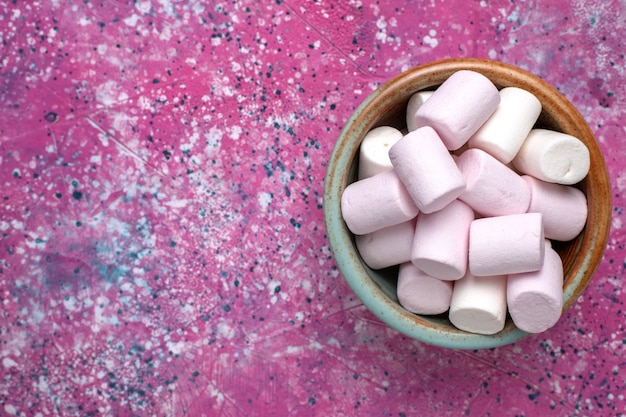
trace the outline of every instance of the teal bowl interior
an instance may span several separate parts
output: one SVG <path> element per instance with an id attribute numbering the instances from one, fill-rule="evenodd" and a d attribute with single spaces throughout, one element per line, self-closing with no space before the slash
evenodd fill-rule
<path id="1" fill-rule="evenodd" d="M 525 337 L 526 333 L 516 328 L 509 317 L 502 331 L 494 335 L 473 334 L 455 328 L 448 319 L 447 314 L 435 316 L 423 316 L 410 313 L 399 304 L 396 293 L 397 269 L 371 270 L 360 258 L 354 242 L 354 238 L 342 219 L 340 205 L 341 194 L 347 185 L 356 180 L 359 146 L 366 133 L 373 128 L 386 125 L 402 129 L 406 128 L 405 115 L 407 102 L 415 92 L 435 88 L 456 71 L 466 69 L 483 73 L 498 87 L 516 86 L 534 93 L 542 103 L 543 109 L 537 125 L 570 134 L 579 138 L 590 149 L 591 165 L 589 175 L 577 186 L 587 194 L 589 214 L 586 227 L 577 238 L 570 242 L 554 244 L 564 262 L 564 310 L 572 305 L 588 284 L 601 260 L 608 237 L 611 218 L 611 198 L 609 178 L 605 162 L 594 136 L 584 119 L 568 100 L 554 88 L 539 78 L 521 69 L 500 62 L 477 59 L 449 59 L 420 66 L 399 75 L 382 85 L 363 102 L 348 121 L 336 143 L 329 161 L 324 186 L 324 217 L 329 243 L 339 269 L 353 291 L 374 314 L 389 326 L 412 338 L 438 346 L 461 349 L 482 349 L 509 344 Z"/>

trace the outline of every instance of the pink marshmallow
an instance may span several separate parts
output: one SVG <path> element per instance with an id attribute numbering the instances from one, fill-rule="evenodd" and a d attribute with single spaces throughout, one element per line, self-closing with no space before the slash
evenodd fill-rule
<path id="1" fill-rule="evenodd" d="M 475 218 L 473 210 L 467 205 L 459 200 L 455 200 L 439 211 L 429 214 L 421 213 L 417 220 L 411 255 L 412 263 L 426 273 L 441 280 L 456 280 L 461 278 L 466 274 L 468 259 L 469 233 L 470 225 Z"/>
<path id="2" fill-rule="evenodd" d="M 379 173 L 373 176 L 353 183 L 347 186 L 342 195 L 341 202 L 341 209 L 343 218 L 351 232 L 357 235 L 367 234 L 383 228 L 395 225 L 409 220 L 417 216 L 418 210 L 404 186 L 393 169 Z"/>
<path id="3" fill-rule="evenodd" d="M 582 230 L 585 226 L 588 212 L 587 202 L 585 194 L 580 190 L 572 186 L 546 182 L 537 179 L 531 176 L 522 176 L 529 186 L 531 191 L 531 201 L 527 212 L 542 213 L 545 236 L 546 238 L 561 241 L 568 241 L 574 239 Z"/>
<path id="4" fill-rule="evenodd" d="M 435 129 L 449 150 L 455 150 L 465 144 L 468 140 L 495 111 L 500 103 L 500 95 L 498 90 L 490 80 L 481 74 L 473 71 L 461 70 L 451 75 L 416 111 L 414 119 L 416 127 L 430 126 Z"/>
<path id="5" fill-rule="evenodd" d="M 415 228 L 415 222 L 412 220 L 381 229 L 365 235 L 356 235 L 355 242 L 358 250 L 365 263 L 372 269 L 380 269 L 403 263 L 410 261 L 412 244 Z"/>
<path id="6" fill-rule="evenodd" d="M 401 265 L 399 270 L 397 288 L 397 294 L 400 304 L 408 311 L 418 314 L 432 315 L 446 312 L 450 305 L 453 285 L 451 281 L 443 281 L 430 276 L 409 262 Z"/>
<path id="7" fill-rule="evenodd" d="M 560 256 L 547 244 L 545 254 L 544 265 L 539 271 L 509 275 L 507 282 L 507 300 L 509 312 L 513 321 L 519 329 L 531 333 L 543 332 L 556 324 L 561 315 L 563 304 L 563 268 Z"/>
<path id="8" fill-rule="evenodd" d="M 390 148 L 389 155 L 392 164 L 398 176 L 406 187 L 413 200 L 421 212 L 430 213 L 441 209 L 459 196 L 465 188 L 465 181 L 450 154 L 435 131 L 430 127 L 422 127 L 408 134 Z"/>
<path id="9" fill-rule="evenodd" d="M 535 271 L 539 270 L 543 264 L 545 248 L 543 227 L 541 213 L 526 213 L 503 216 L 485 218 L 474 220 L 470 226 L 469 247 L 469 268 L 472 274 L 476 276 L 503 275 Z"/>
<path id="10" fill-rule="evenodd" d="M 483 216 L 495 216 L 525 213 L 530 205 L 530 188 L 519 175 L 492 156 L 480 149 L 469 149 L 457 158 L 456 162 L 466 181 L 466 188 L 459 198 Z"/>

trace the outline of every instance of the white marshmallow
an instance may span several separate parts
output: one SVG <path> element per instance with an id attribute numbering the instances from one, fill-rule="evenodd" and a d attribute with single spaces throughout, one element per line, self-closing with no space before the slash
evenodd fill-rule
<path id="1" fill-rule="evenodd" d="M 362 179 L 370 177 L 376 174 L 393 168 L 390 160 L 388 154 L 390 147 L 404 136 L 399 130 L 389 126 L 382 126 L 373 129 L 367 133 L 360 145 L 359 158 L 358 179 Z"/>
<path id="2" fill-rule="evenodd" d="M 531 333 L 543 332 L 556 324 L 561 315 L 563 306 L 563 268 L 560 256 L 550 246 L 546 246 L 544 265 L 539 271 L 509 275 L 507 282 L 507 296 L 508 310 L 515 325 L 521 330 Z"/>
<path id="3" fill-rule="evenodd" d="M 483 149 L 504 164 L 509 163 L 516 155 L 528 134 L 536 122 L 541 112 L 542 107 L 540 101 L 531 93 L 523 89 L 515 87 L 507 87 L 500 90 L 500 104 L 492 115 L 468 141 L 469 147 Z"/>
<path id="4" fill-rule="evenodd" d="M 353 183 L 347 186 L 342 195 L 341 202 L 341 209 L 343 218 L 351 232 L 357 235 L 365 234 L 410 220 L 417 215 L 418 210 L 406 189 L 393 169 Z"/>
<path id="5" fill-rule="evenodd" d="M 506 285 L 507 281 L 505 276 L 475 276 L 468 272 L 464 277 L 454 283 L 449 313 L 449 319 L 455 327 L 468 332 L 488 335 L 497 333 L 504 328 L 507 310 L 506 301 Z"/>
<path id="6" fill-rule="evenodd" d="M 485 76 L 477 72 L 466 70 L 456 72 L 449 77 L 415 113 L 415 126 L 420 127 L 429 126 L 433 127 L 449 150 L 456 150 L 466 143 L 469 139 L 491 115 L 496 109 L 500 101 L 500 95 L 494 84 Z"/>
<path id="7" fill-rule="evenodd" d="M 568 241 L 574 239 L 582 230 L 586 223 L 588 211 L 586 196 L 582 191 L 572 186 L 558 184 L 541 181 L 531 176 L 522 176 L 531 189 L 531 201 L 527 212 L 541 213 L 543 221 L 545 238 L 561 241 Z"/>
<path id="8" fill-rule="evenodd" d="M 516 173 L 489 154 L 480 149 L 469 149 L 457 158 L 456 162 L 466 181 L 466 190 L 458 197 L 483 216 L 495 216 L 524 213 L 528 210 L 530 202 L 530 189 L 524 180 Z"/>
<path id="9" fill-rule="evenodd" d="M 411 96 L 407 104 L 406 117 L 407 128 L 408 132 L 415 131 L 418 127 L 415 122 L 415 113 L 433 93 L 433 91 L 419 91 Z"/>
<path id="10" fill-rule="evenodd" d="M 568 185 L 574 184 L 580 181 L 587 175 L 590 165 L 590 158 L 589 151 L 585 144 L 573 136 L 555 131 L 543 129 L 533 129 L 528 135 L 518 153 L 512 162 L 516 169 L 525 174 L 531 175 L 543 181 Z"/>
<path id="11" fill-rule="evenodd" d="M 397 290 L 398 299 L 401 305 L 409 311 L 418 314 L 432 315 L 446 312 L 449 307 L 452 294 L 452 281 L 443 281 L 430 276 L 417 268 L 411 262 L 400 265 L 398 277 Z"/>
<path id="12" fill-rule="evenodd" d="M 465 181 L 455 162 L 437 134 L 431 127 L 423 127 L 409 133 L 394 145 L 389 152 L 390 159 L 398 176 L 404 184 L 408 192 L 421 212 L 430 213 L 441 209 L 459 196 L 465 188 Z"/>
<path id="13" fill-rule="evenodd" d="M 412 220 L 381 229 L 365 235 L 356 235 L 355 242 L 358 250 L 365 263 L 372 269 L 380 269 L 403 263 L 410 261 L 412 244 L 415 228 L 415 222 Z"/>
<path id="14" fill-rule="evenodd" d="M 442 280 L 456 280 L 461 278 L 465 275 L 467 268 L 470 224 L 475 218 L 473 209 L 461 201 L 455 200 L 439 211 L 428 214 L 422 213 L 418 216 L 415 231 L 411 256 L 411 262 L 417 267 L 429 275 Z"/>
<path id="15" fill-rule="evenodd" d="M 474 220 L 470 226 L 469 247 L 469 269 L 474 276 L 502 275 L 534 271 L 539 270 L 543 264 L 545 248 L 543 227 L 541 213 L 526 213 L 503 216 L 485 218 Z"/>

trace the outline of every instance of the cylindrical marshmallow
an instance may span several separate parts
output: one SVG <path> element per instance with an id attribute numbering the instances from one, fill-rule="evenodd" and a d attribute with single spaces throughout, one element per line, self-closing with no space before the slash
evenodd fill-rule
<path id="1" fill-rule="evenodd" d="M 555 325 L 562 313 L 563 301 L 563 268 L 560 256 L 551 247 L 546 246 L 544 265 L 539 271 L 509 275 L 507 282 L 507 298 L 508 310 L 515 325 L 521 330 L 531 333 L 537 333 L 545 331 Z"/>
<path id="2" fill-rule="evenodd" d="M 536 271 L 540 269 L 543 263 L 545 248 L 543 227 L 541 213 L 526 213 L 505 216 L 491 217 L 474 220 L 470 226 L 469 247 L 469 269 L 473 275 L 478 276 L 500 275 Z"/>
<path id="3" fill-rule="evenodd" d="M 459 198 L 483 216 L 495 216 L 524 213 L 528 210 L 530 199 L 530 190 L 525 181 L 515 172 L 487 153 L 479 149 L 469 149 L 457 158 L 456 162 L 465 179 L 466 188 Z"/>
<path id="4" fill-rule="evenodd" d="M 393 169 L 353 183 L 347 186 L 342 195 L 341 202 L 341 209 L 343 218 L 351 232 L 357 235 L 365 234 L 410 220 L 417 215 L 418 210 L 406 189 Z"/>
<path id="5" fill-rule="evenodd" d="M 380 269 L 404 263 L 410 261 L 412 245 L 415 228 L 415 222 L 412 220 L 381 229 L 365 235 L 356 235 L 355 242 L 358 250 L 365 263 L 372 269 Z"/>
<path id="6" fill-rule="evenodd" d="M 500 90 L 500 104 L 492 115 L 468 141 L 470 147 L 484 150 L 506 165 L 514 158 L 528 134 L 536 122 L 541 112 L 542 107 L 540 101 L 531 92 L 515 87 L 507 87 Z"/>
<path id="7" fill-rule="evenodd" d="M 500 101 L 500 96 L 497 88 L 490 80 L 483 75 L 474 71 L 462 70 L 451 75 L 415 113 L 415 123 L 417 127 L 430 126 L 435 129 L 449 150 L 455 150 L 461 147 L 495 111 Z"/>
<path id="8" fill-rule="evenodd" d="M 421 212 L 430 213 L 441 209 L 459 196 L 465 188 L 465 181 L 455 162 L 437 134 L 431 127 L 423 127 L 409 133 L 394 145 L 389 152 L 390 159 L 398 176 L 404 184 L 408 192 Z"/>
<path id="9" fill-rule="evenodd" d="M 454 282 L 454 286 L 450 305 L 449 316 L 450 321 L 455 327 L 468 332 L 488 335 L 497 333 L 503 329 L 506 319 L 507 308 L 506 301 L 506 285 L 507 281 L 505 276 L 475 276 L 468 272 L 463 278 Z"/>
<path id="10" fill-rule="evenodd" d="M 401 265 L 398 273 L 397 294 L 400 304 L 408 311 L 418 314 L 431 315 L 444 313 L 449 309 L 452 292 L 453 281 L 443 281 L 430 276 L 417 268 L 409 262 Z"/>
<path id="11" fill-rule="evenodd" d="M 466 143 L 458 149 L 454 151 L 451 152 L 451 154 L 455 160 L 456 162 L 456 158 L 461 155 L 466 151 L 470 148 L 469 147 L 467 143 Z"/>
<path id="12" fill-rule="evenodd" d="M 588 211 L 586 196 L 582 191 L 572 186 L 558 184 L 541 181 L 531 176 L 522 176 L 531 189 L 531 201 L 527 212 L 542 213 L 545 238 L 561 241 L 568 241 L 574 239 L 582 230 L 586 223 Z"/>
<path id="13" fill-rule="evenodd" d="M 372 176 L 376 174 L 393 168 L 388 155 L 390 147 L 403 137 L 403 134 L 397 129 L 390 126 L 380 126 L 369 131 L 364 138 L 360 146 L 359 156 L 358 179 L 364 179 Z"/>
<path id="14" fill-rule="evenodd" d="M 455 200 L 439 211 L 428 214 L 422 213 L 417 219 L 411 255 L 411 262 L 417 267 L 429 275 L 442 280 L 456 280 L 461 278 L 466 274 L 468 259 L 469 233 L 470 225 L 475 218 L 473 209 L 461 201 Z"/>
<path id="15" fill-rule="evenodd" d="M 589 150 L 583 142 L 571 135 L 555 131 L 543 129 L 532 129 L 512 162 L 517 170 L 525 174 L 531 175 L 543 181 L 568 185 L 574 184 L 582 180 L 588 173 L 590 166 L 590 157 Z"/>
<path id="16" fill-rule="evenodd" d="M 411 96 L 409 100 L 407 105 L 406 116 L 407 130 L 410 132 L 416 130 L 418 127 L 415 122 L 415 115 L 417 111 L 424 103 L 433 93 L 433 91 L 419 91 Z"/>

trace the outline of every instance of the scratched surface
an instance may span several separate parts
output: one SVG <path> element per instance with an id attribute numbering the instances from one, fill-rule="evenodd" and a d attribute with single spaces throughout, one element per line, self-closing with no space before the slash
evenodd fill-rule
<path id="1" fill-rule="evenodd" d="M 0 231 L 0 414 L 26 416 L 284 416 L 289 415 L 344 416 L 483 415 L 500 416 L 623 416 L 626 405 L 626 344 L 623 281 L 626 236 L 623 230 L 626 181 L 626 100 L 624 96 L 626 8 L 624 0 L 437 0 L 197 1 L 141 0 L 136 2 L 48 0 L 27 2 L 0 0 Z M 493 58 L 520 66 L 551 82 L 574 103 L 589 123 L 607 157 L 613 189 L 614 219 L 606 255 L 587 291 L 552 330 L 505 347 L 484 351 L 452 351 L 415 342 L 386 327 L 361 305 L 338 273 L 326 240 L 321 207 L 326 160 L 348 116 L 373 89 L 392 76 L 415 65 L 445 57 Z"/>

